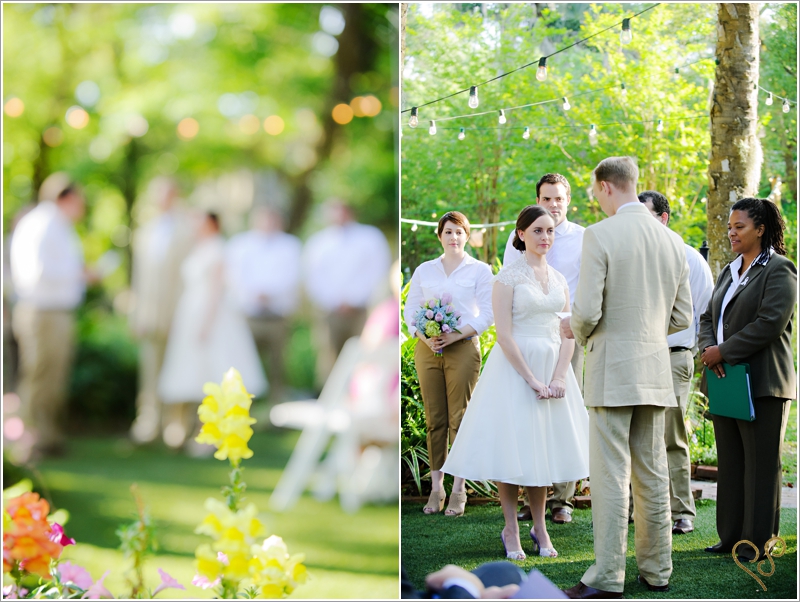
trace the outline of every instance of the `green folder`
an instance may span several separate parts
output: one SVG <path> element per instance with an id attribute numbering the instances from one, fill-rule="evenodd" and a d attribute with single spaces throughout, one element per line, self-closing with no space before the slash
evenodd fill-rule
<path id="1" fill-rule="evenodd" d="M 706 368 L 706 378 L 709 403 L 709 412 L 715 415 L 728 417 L 751 422 L 755 420 L 755 415 L 750 383 L 749 364 L 740 364 L 733 366 L 724 362 L 722 366 L 726 376 L 720 379 L 711 369 Z"/>

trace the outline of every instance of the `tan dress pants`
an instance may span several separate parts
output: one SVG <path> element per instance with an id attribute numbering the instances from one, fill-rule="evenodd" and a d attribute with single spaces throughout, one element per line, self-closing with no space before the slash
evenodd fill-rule
<path id="1" fill-rule="evenodd" d="M 664 439 L 664 407 L 643 405 L 615 407 L 590 407 L 590 465 L 595 562 L 586 572 L 581 580 L 587 586 L 610 592 L 622 592 L 624 588 L 628 529 L 629 489 L 631 485 L 636 506 L 635 551 L 639 572 L 651 585 L 666 585 L 672 572 L 672 538 L 669 505 L 669 480 Z"/>
<path id="2" fill-rule="evenodd" d="M 19 363 L 20 377 L 18 391 L 21 401 L 21 416 L 27 428 L 32 429 L 36 438 L 35 446 L 41 450 L 63 444 L 65 436 L 63 432 L 61 414 L 67 398 L 74 352 L 74 338 L 75 320 L 73 310 L 43 310 L 21 303 L 14 308 L 12 326 L 19 345 Z"/>
<path id="3" fill-rule="evenodd" d="M 317 354 L 316 370 L 317 386 L 321 389 L 328 377 L 344 344 L 349 338 L 360 335 L 366 322 L 367 312 L 365 308 L 352 308 L 343 312 L 337 311 L 325 314 L 319 314 L 315 321 L 314 336 Z"/>
<path id="4" fill-rule="evenodd" d="M 157 391 L 159 377 L 163 363 L 167 340 L 165 335 L 154 334 L 143 337 L 139 342 L 139 389 L 136 399 L 137 414 L 130 433 L 134 441 L 141 443 L 147 443 L 156 439 L 161 432 L 162 420 L 162 405 Z"/>
<path id="5" fill-rule="evenodd" d="M 665 441 L 670 483 L 670 505 L 672 521 L 683 519 L 694 519 L 696 515 L 695 503 L 691 490 L 691 470 L 688 438 L 685 425 L 685 421 L 691 382 L 694 370 L 694 360 L 690 350 L 670 352 L 674 392 L 678 402 L 678 407 L 668 407 L 665 411 Z"/>
<path id="6" fill-rule="evenodd" d="M 442 355 L 436 356 L 424 342 L 418 340 L 414 350 L 415 363 L 424 404 L 427 430 L 427 446 L 431 470 L 440 470 L 446 460 L 449 446 L 455 439 L 463 416 L 479 375 L 481 366 L 481 357 L 478 336 L 468 339 L 463 339 L 444 348 Z"/>
<path id="7" fill-rule="evenodd" d="M 286 345 L 288 330 L 287 320 L 281 316 L 274 315 L 271 316 L 248 317 L 247 321 L 251 331 L 260 357 L 265 368 L 269 385 L 269 397 L 275 401 L 283 401 L 285 397 L 285 384 L 284 353 Z"/>

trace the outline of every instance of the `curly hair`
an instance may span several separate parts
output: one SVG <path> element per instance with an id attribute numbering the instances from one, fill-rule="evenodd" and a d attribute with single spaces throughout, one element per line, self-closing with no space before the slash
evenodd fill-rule
<path id="1" fill-rule="evenodd" d="M 777 205 L 770 200 L 750 197 L 737 201 L 731 208 L 731 212 L 737 210 L 746 211 L 748 215 L 753 221 L 756 228 L 763 225 L 765 229 L 761 241 L 762 252 L 766 251 L 771 247 L 776 253 L 786 256 L 786 250 L 784 240 L 784 232 L 786 225 Z"/>

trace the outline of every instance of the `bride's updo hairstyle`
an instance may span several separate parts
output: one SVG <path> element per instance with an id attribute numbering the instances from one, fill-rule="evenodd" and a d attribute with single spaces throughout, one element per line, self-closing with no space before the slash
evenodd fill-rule
<path id="1" fill-rule="evenodd" d="M 526 248 L 525 243 L 519 236 L 519 230 L 524 231 L 539 218 L 546 215 L 550 217 L 555 222 L 553 215 L 546 209 L 539 205 L 528 205 L 520 213 L 517 219 L 515 227 L 515 235 L 512 244 L 515 249 L 524 252 Z"/>
<path id="2" fill-rule="evenodd" d="M 440 218 L 437 229 L 437 235 L 440 239 L 446 223 L 447 221 L 463 228 L 468 238 L 470 234 L 470 224 L 467 218 L 463 213 L 456 211 L 449 211 Z"/>

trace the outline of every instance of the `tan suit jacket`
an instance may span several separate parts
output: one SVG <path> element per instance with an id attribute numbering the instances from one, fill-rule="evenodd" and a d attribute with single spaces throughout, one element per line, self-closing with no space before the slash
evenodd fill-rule
<path id="1" fill-rule="evenodd" d="M 571 326 L 577 342 L 586 346 L 585 379 L 585 405 L 611 407 L 646 405 L 677 406 L 673 388 L 667 335 L 688 328 L 692 323 L 692 303 L 684 244 L 680 237 L 655 220 L 644 205 L 637 203 L 624 206 L 615 215 L 587 228 L 584 234 L 580 274 L 572 311 Z"/>

